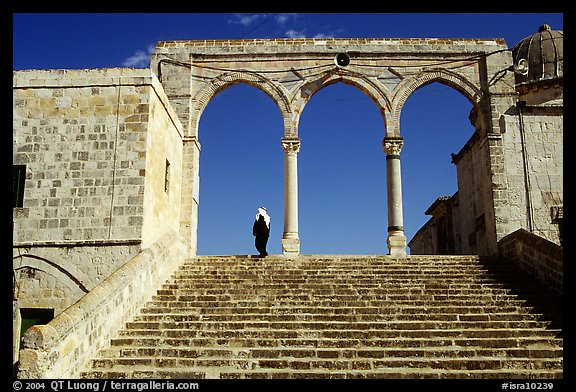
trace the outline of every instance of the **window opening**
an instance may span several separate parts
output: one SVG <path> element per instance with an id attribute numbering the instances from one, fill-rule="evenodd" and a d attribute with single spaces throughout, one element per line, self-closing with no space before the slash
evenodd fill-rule
<path id="1" fill-rule="evenodd" d="M 169 193 L 170 183 L 170 163 L 167 159 L 166 161 L 165 166 L 165 172 L 164 187 L 164 191 L 167 193 Z"/>
<path id="2" fill-rule="evenodd" d="M 47 324 L 49 322 L 54 318 L 54 309 L 38 308 L 21 308 L 20 311 L 21 318 L 20 339 L 22 339 L 22 337 L 26 331 L 26 330 L 35 325 Z M 22 347 L 22 340 L 19 345 Z"/>
<path id="3" fill-rule="evenodd" d="M 13 208 L 18 208 L 23 207 L 24 190 L 26 169 L 26 165 L 13 165 Z"/>

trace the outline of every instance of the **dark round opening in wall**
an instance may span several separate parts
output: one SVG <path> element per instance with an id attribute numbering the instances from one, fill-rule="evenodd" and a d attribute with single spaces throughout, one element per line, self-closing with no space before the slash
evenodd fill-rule
<path id="1" fill-rule="evenodd" d="M 334 58 L 335 64 L 340 67 L 344 67 L 350 64 L 350 58 L 348 54 L 344 53 L 338 53 Z"/>

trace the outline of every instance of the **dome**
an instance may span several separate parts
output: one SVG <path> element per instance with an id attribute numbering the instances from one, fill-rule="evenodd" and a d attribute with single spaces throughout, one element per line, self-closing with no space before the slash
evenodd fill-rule
<path id="1" fill-rule="evenodd" d="M 515 64 L 521 59 L 525 59 L 528 64 L 528 75 L 515 74 L 516 84 L 529 83 L 563 77 L 563 30 L 552 30 L 549 25 L 545 24 L 539 27 L 538 32 L 522 40 L 512 48 L 513 60 Z"/>

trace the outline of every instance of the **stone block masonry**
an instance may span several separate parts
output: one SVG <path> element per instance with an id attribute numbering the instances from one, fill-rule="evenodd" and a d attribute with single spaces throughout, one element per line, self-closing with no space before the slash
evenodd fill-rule
<path id="1" fill-rule="evenodd" d="M 384 119 L 386 145 L 402 140 L 400 129 L 400 113 L 408 97 L 419 88 L 432 82 L 444 83 L 458 90 L 474 104 L 482 107 L 481 118 L 487 123 L 486 132 L 498 132 L 497 121 L 513 102 L 512 95 L 507 96 L 513 83 L 511 74 L 504 74 L 488 86 L 485 81 L 494 79 L 493 75 L 511 65 L 506 43 L 501 39 L 375 38 L 333 38 L 307 39 L 206 40 L 161 41 L 157 43 L 149 65 L 163 86 L 172 106 L 183 124 L 183 132 L 190 141 L 199 139 L 201 113 L 215 95 L 233 85 L 243 83 L 259 89 L 268 95 L 277 105 L 283 118 L 284 131 L 282 142 L 285 152 L 284 179 L 284 228 L 282 240 L 282 253 L 286 256 L 297 256 L 300 251 L 300 238 L 298 233 L 297 170 L 297 154 L 300 141 L 298 134 L 300 115 L 312 96 L 323 87 L 340 82 L 354 86 L 363 92 L 375 102 Z M 387 154 L 388 221 L 388 247 L 391 255 L 398 257 L 406 256 L 406 239 L 404 234 L 401 185 L 400 143 L 394 153 Z M 197 225 L 196 203 L 188 202 L 181 207 L 190 231 L 190 254 L 194 254 Z M 503 228 L 487 229 L 485 253 L 495 253 L 497 237 Z M 198 179 L 192 168 L 184 175 L 188 194 L 197 189 Z M 488 202 L 484 207 L 487 222 L 502 226 L 494 217 L 494 206 Z M 199 166 L 199 154 L 186 154 L 192 162 L 191 168 Z M 350 59 L 344 65 L 336 64 L 335 60 L 340 54 Z M 498 102 L 489 102 L 493 93 L 498 95 Z"/>
<path id="2" fill-rule="evenodd" d="M 454 378 L 559 379 L 563 377 L 563 340 L 547 313 L 560 309 L 555 296 L 521 276 L 513 266 L 486 262 L 475 256 L 412 256 L 402 259 L 384 256 L 328 255 L 301 255 L 291 261 L 275 256 L 265 258 L 200 256 L 184 263 L 141 310 L 121 329 L 80 374 L 81 378 L 110 379 L 156 379 L 173 378 L 266 379 L 372 378 L 391 379 Z M 528 287 L 531 295 L 518 295 Z"/>
<path id="3" fill-rule="evenodd" d="M 137 312 L 152 295 L 158 286 L 168 279 L 183 261 L 184 245 L 178 233 L 168 231 L 157 242 L 135 256 L 86 295 L 47 324 L 32 326 L 24 335 L 24 347 L 20 355 L 19 378 L 54 378 L 76 378 L 83 367 L 91 360 L 98 350 L 108 344 L 109 340 L 124 323 Z"/>
<path id="4" fill-rule="evenodd" d="M 161 235 L 158 224 L 162 221 L 177 228 L 179 213 L 179 174 L 173 172 L 170 193 L 164 187 L 165 165 L 169 161 L 171 170 L 176 171 L 181 165 L 182 156 L 180 123 L 169 106 L 161 86 L 151 71 L 144 69 L 96 69 L 81 70 L 18 71 L 14 73 L 13 164 L 26 167 L 23 205 L 14 209 L 14 242 L 16 246 L 47 244 L 73 244 L 85 242 L 136 241 L 154 242 L 154 237 Z M 153 230 L 146 230 L 145 225 L 149 222 Z M 145 186 L 151 196 L 146 197 Z M 143 238 L 143 233 L 149 233 L 148 237 Z"/>
<path id="5" fill-rule="evenodd" d="M 519 229 L 505 237 L 499 242 L 499 254 L 502 259 L 517 266 L 521 270 L 525 271 L 533 276 L 561 295 L 563 294 L 563 248 L 556 244 L 523 229 Z"/>
<path id="6" fill-rule="evenodd" d="M 525 223 L 543 237 L 554 235 L 550 219 L 561 236 L 563 216 L 561 175 L 550 174 L 562 169 L 561 150 L 561 92 L 546 94 L 555 100 L 540 107 L 535 98 L 520 106 L 513 73 L 505 72 L 513 65 L 511 53 L 502 39 L 295 39 L 158 42 L 149 69 L 29 70 L 13 73 L 13 189 L 14 353 L 20 352 L 20 378 L 62 378 L 78 376 L 81 368 L 134 313 L 183 259 L 196 257 L 200 162 L 199 121 L 206 106 L 220 91 L 241 82 L 262 90 L 278 105 L 283 118 L 284 180 L 284 227 L 281 266 L 299 265 L 297 157 L 301 142 L 298 133 L 300 115 L 314 93 L 334 83 L 345 83 L 360 89 L 379 107 L 385 127 L 383 145 L 387 163 L 388 245 L 392 257 L 388 266 L 410 279 L 425 272 L 421 263 L 410 264 L 403 227 L 400 157 L 404 141 L 400 127 L 402 108 L 414 91 L 433 82 L 444 83 L 462 93 L 475 107 L 470 118 L 477 131 L 454 161 L 458 166 L 458 214 L 457 241 L 468 254 L 495 255 L 501 238 Z M 192 363 L 179 355 L 199 355 L 198 346 L 170 357 L 160 348 L 161 360 L 125 356 L 132 351 L 151 353 L 152 346 L 106 350 L 122 360 L 103 357 L 92 363 L 97 367 L 111 363 L 122 367 L 130 363 L 194 366 L 257 366 L 251 374 L 219 373 L 222 377 L 259 377 L 269 370 L 313 370 L 318 374 L 342 366 L 353 372 L 342 376 L 365 376 L 400 364 L 391 358 L 371 361 L 389 354 L 369 352 L 367 347 L 339 353 L 321 348 L 310 363 L 299 359 L 303 351 L 290 351 L 296 360 L 285 361 L 285 353 L 256 350 L 248 361 L 223 358 L 219 347 Z M 420 350 L 401 360 L 409 367 L 455 370 L 461 375 L 512 365 L 502 377 L 516 376 L 515 367 L 527 365 L 523 377 L 550 375 L 540 370 L 555 369 L 551 376 L 561 376 L 561 347 L 555 343 L 535 355 L 552 355 L 547 361 L 535 363 L 509 346 L 530 348 L 532 343 L 508 339 L 497 353 L 484 346 L 470 350 L 460 347 L 467 357 L 522 356 L 521 362 L 469 360 L 420 361 Z M 370 320 L 385 327 L 384 334 L 403 326 L 402 333 L 412 334 L 417 329 L 445 330 L 454 321 L 467 330 L 472 319 L 509 329 L 511 325 L 534 326 L 533 320 L 507 316 L 487 310 L 482 314 L 436 315 L 442 323 L 430 323 L 427 303 L 423 303 L 423 324 L 415 325 L 411 319 Z M 335 285 L 329 296 L 341 293 L 348 308 L 354 298 L 386 300 L 386 304 L 374 303 L 376 309 L 388 309 L 392 298 L 405 298 L 406 291 L 381 293 L 380 288 L 364 297 L 366 286 L 355 292 Z M 451 290 L 435 294 L 408 287 L 409 304 L 426 297 L 434 303 L 451 299 L 440 307 L 457 304 L 463 299 Z M 502 291 L 486 293 L 467 284 L 454 288 L 472 295 L 471 310 L 475 313 L 482 300 L 499 307 Z M 158 291 L 158 297 L 175 296 L 183 300 L 217 298 L 214 283 L 207 281 L 211 291 L 190 293 L 187 282 L 175 292 Z M 166 335 L 179 334 L 180 314 L 172 314 L 173 303 L 163 303 Z M 488 324 L 479 324 L 462 342 L 481 337 L 491 345 L 495 337 L 483 334 Z M 131 375 L 193 376 L 174 369 L 152 375 L 147 368 L 133 370 Z M 279 324 L 275 314 L 267 322 L 282 334 L 306 323 Z M 344 323 L 353 337 L 369 325 L 351 318 Z M 320 333 L 316 324 L 332 324 L 330 317 L 310 312 L 319 321 L 303 334 Z M 20 326 L 34 323 L 39 313 L 43 324 L 30 327 L 23 337 L 24 349 L 20 351 Z M 211 324 L 208 313 L 200 333 L 222 328 L 223 323 Z M 287 300 L 311 302 L 311 296 L 299 290 Z M 366 259 L 353 267 L 354 285 Z M 262 323 L 260 319 L 241 324 L 244 331 Z M 226 261 L 215 272 L 219 275 L 234 267 Z M 156 321 L 143 315 L 133 326 Z M 206 368 L 199 373 L 210 378 L 218 373 Z M 317 304 L 332 308 L 322 293 Z M 432 281 L 430 290 L 453 275 Z M 455 278 L 460 282 L 464 276 L 458 264 Z M 197 281 L 204 271 L 194 270 L 192 280 Z M 533 339 L 524 329 L 516 337 Z M 408 354 L 391 348 L 392 357 Z M 343 55 L 350 60 L 343 64 L 334 61 Z M 538 141 L 518 144 L 518 137 Z M 224 324 L 238 329 L 237 319 Z M 332 337 L 344 331 L 325 331 Z M 199 326 L 188 323 L 185 332 Z M 450 332 L 463 338 L 462 330 Z M 244 348 L 254 347 L 251 339 Z M 253 273 L 248 284 L 255 285 Z M 351 354 L 357 359 L 348 363 Z"/>
<path id="7" fill-rule="evenodd" d="M 26 166 L 26 175 L 24 205 L 14 212 L 14 242 L 50 242 L 140 239 L 142 233 L 147 146 L 151 97 L 150 90 L 152 76 L 149 70 L 117 69 L 72 71 L 59 70 L 41 71 L 19 71 L 14 74 L 13 164 Z"/>
<path id="8" fill-rule="evenodd" d="M 139 252 L 157 242 L 167 231 L 179 233 L 180 215 L 180 175 L 182 164 L 182 126 L 170 105 L 156 76 L 148 69 L 124 69 L 44 70 L 15 71 L 13 75 L 13 165 L 25 168 L 22 204 L 13 208 L 13 261 L 16 281 L 14 293 L 14 330 L 19 332 L 21 320 L 19 309 L 26 308 L 53 309 L 55 317 L 99 284 Z M 19 336 L 14 335 L 15 360 L 19 349 Z M 171 180 L 168 188 L 165 179 L 168 173 Z"/>

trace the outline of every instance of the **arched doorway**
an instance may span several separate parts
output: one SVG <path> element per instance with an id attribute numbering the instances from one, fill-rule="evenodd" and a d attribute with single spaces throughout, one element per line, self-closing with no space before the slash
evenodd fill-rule
<path id="1" fill-rule="evenodd" d="M 211 99 L 201 115 L 199 129 L 199 140 L 201 145 L 200 164 L 200 197 L 198 223 L 198 255 L 234 255 L 255 253 L 254 242 L 251 230 L 254 217 L 258 207 L 265 204 L 272 218 L 271 235 L 268 247 L 269 254 L 280 254 L 283 222 L 283 152 L 279 141 L 283 132 L 282 117 L 278 108 L 272 99 L 259 89 L 245 84 L 239 83 L 225 89 Z"/>

